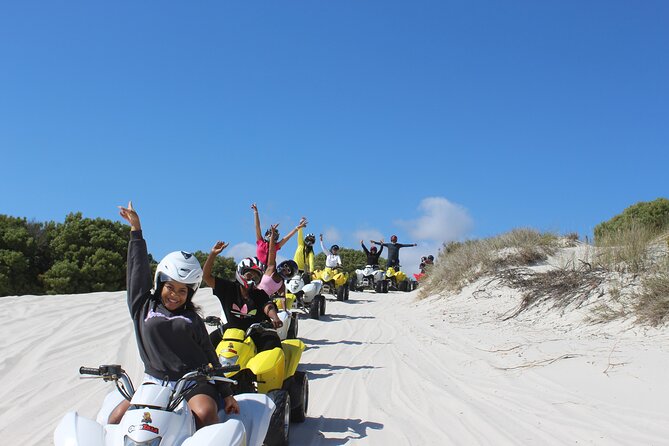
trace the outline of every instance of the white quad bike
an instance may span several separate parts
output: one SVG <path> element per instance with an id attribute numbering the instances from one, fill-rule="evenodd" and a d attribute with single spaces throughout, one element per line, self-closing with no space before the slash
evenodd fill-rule
<path id="1" fill-rule="evenodd" d="M 227 415 L 222 407 L 219 413 L 221 422 L 196 430 L 194 418 L 184 398 L 191 383 L 200 380 L 211 380 L 235 383 L 235 381 L 224 377 L 224 373 L 239 370 L 238 366 L 215 369 L 208 367 L 186 373 L 176 384 L 174 390 L 167 384 L 144 383 L 135 390 L 129 377 L 120 365 L 103 365 L 96 368 L 80 367 L 80 374 L 100 377 L 106 381 L 114 381 L 118 390 L 107 395 L 95 421 L 84 417 L 75 412 L 68 412 L 57 426 L 54 435 L 54 446 L 220 446 L 224 445 L 245 446 L 259 446 L 263 444 L 275 405 L 266 394 L 246 394 L 234 395 L 240 407 L 240 415 Z M 119 424 L 108 424 L 107 420 L 113 410 L 124 398 L 132 403 Z"/>
<path id="2" fill-rule="evenodd" d="M 324 283 L 320 280 L 312 280 L 306 285 L 303 275 L 298 273 L 292 277 L 285 280 L 286 296 L 288 301 L 292 301 L 292 305 L 301 310 L 312 319 L 318 319 L 325 314 L 326 306 L 326 302 L 325 298 L 321 293 Z M 295 335 L 297 328 L 297 324 L 295 327 Z"/>
<path id="3" fill-rule="evenodd" d="M 362 291 L 366 289 L 371 289 L 378 293 L 388 293 L 388 282 L 385 271 L 371 265 L 367 265 L 362 269 L 355 269 L 355 275 L 349 280 L 349 289 L 355 291 Z"/>

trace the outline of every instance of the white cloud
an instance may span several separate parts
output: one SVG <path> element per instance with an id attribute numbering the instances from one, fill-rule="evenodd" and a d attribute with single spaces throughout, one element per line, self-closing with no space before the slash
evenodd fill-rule
<path id="1" fill-rule="evenodd" d="M 331 227 L 326 229 L 323 233 L 324 243 L 327 246 L 333 244 L 340 244 L 342 236 L 340 232 L 334 227 Z"/>
<path id="2" fill-rule="evenodd" d="M 384 238 L 382 232 L 378 230 L 374 229 L 362 229 L 354 232 L 354 236 L 357 241 L 362 239 L 368 247 L 371 239 L 372 240 L 378 241 Z"/>
<path id="3" fill-rule="evenodd" d="M 226 249 L 221 255 L 228 257 L 233 257 L 236 261 L 240 261 L 247 257 L 252 257 L 256 255 L 256 246 L 257 245 L 245 242 L 242 242 Z"/>
<path id="4" fill-rule="evenodd" d="M 463 207 L 453 203 L 442 197 L 427 197 L 420 202 L 419 210 L 424 214 L 415 220 L 403 221 L 397 223 L 404 228 L 415 238 L 421 240 L 431 240 L 440 244 L 444 242 L 462 239 L 473 227 L 473 222 L 467 210 Z"/>

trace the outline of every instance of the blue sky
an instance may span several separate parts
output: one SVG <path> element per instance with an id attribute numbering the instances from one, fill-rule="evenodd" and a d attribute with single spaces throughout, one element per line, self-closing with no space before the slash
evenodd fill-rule
<path id="1" fill-rule="evenodd" d="M 62 221 L 67 213 L 80 210 L 87 217 L 117 218 L 116 206 L 132 199 L 142 218 L 150 251 L 158 258 L 175 249 L 208 250 L 218 238 L 231 243 L 228 255 L 245 256 L 255 239 L 250 204 L 257 201 L 263 225 L 278 221 L 285 234 L 303 215 L 309 218 L 309 231 L 326 234 L 326 242 L 357 248 L 360 238 L 399 236 L 400 241 L 421 245 L 400 253 L 405 269 L 414 270 L 419 256 L 435 252 L 443 241 L 490 236 L 518 227 L 590 234 L 595 225 L 637 202 L 668 196 L 669 140 L 669 1 L 378 1 L 372 0 L 206 1 L 24 2 L 3 3 L 0 12 L 0 144 L 4 181 L 0 213 L 44 221 Z M 281 253 L 292 256 L 294 240 Z"/>

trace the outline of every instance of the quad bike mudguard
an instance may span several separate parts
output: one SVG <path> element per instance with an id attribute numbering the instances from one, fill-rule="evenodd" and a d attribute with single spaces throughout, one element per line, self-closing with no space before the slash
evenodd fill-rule
<path id="1" fill-rule="evenodd" d="M 266 393 L 274 389 L 280 389 L 286 376 L 285 370 L 286 360 L 283 349 L 277 347 L 273 349 L 260 352 L 250 359 L 246 365 L 257 377 L 258 388 L 258 392 L 262 393 Z"/>

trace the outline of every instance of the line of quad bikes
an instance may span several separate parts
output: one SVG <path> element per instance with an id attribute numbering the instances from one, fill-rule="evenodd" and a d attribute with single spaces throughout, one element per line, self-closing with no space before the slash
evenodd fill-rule
<path id="1" fill-rule="evenodd" d="M 98 377 L 115 384 L 117 390 L 107 395 L 95 420 L 84 417 L 75 412 L 68 412 L 54 431 L 54 445 L 59 446 L 191 446 L 252 445 L 283 446 L 289 444 L 290 423 L 305 421 L 309 402 L 309 385 L 306 373 L 298 369 L 305 345 L 298 337 L 299 313 L 316 320 L 326 314 L 326 294 L 340 301 L 348 301 L 350 291 L 372 290 L 378 293 L 386 293 L 390 290 L 411 291 L 418 285 L 403 273 L 390 268 L 385 271 L 368 265 L 350 276 L 337 270 L 320 270 L 310 274 L 298 274 L 285 281 L 286 297 L 276 299 L 283 327 L 275 330 L 267 323 L 253 324 L 247 331 L 227 328 L 223 333 L 223 339 L 216 348 L 222 367 L 216 369 L 209 366 L 188 373 L 181 378 L 173 389 L 166 384 L 143 383 L 136 390 L 127 374 L 119 365 L 103 365 L 96 368 L 80 367 L 80 374 L 90 377 Z M 240 415 L 227 415 L 222 408 L 218 415 L 222 422 L 196 430 L 194 419 L 185 401 L 188 389 L 194 382 L 203 381 L 223 381 L 231 384 L 240 408 Z M 283 343 L 281 348 L 258 352 L 251 337 L 254 332 L 276 330 Z M 132 403 L 119 424 L 106 424 L 110 413 L 125 398 Z M 218 316 L 208 316 L 204 322 L 221 330 L 224 322 Z"/>

